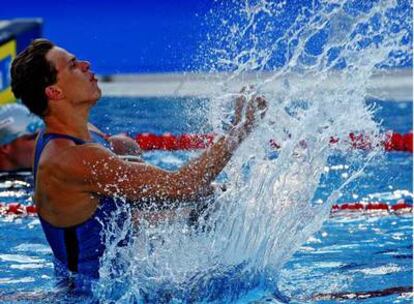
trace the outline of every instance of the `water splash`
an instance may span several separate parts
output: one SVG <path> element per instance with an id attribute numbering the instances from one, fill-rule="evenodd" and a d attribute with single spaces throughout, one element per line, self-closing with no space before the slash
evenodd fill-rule
<path id="1" fill-rule="evenodd" d="M 229 127 L 234 97 L 239 93 L 234 88 L 246 83 L 254 85 L 249 94 L 265 94 L 269 104 L 269 110 L 263 123 L 239 149 L 225 171 L 227 190 L 223 192 L 218 191 L 211 202 L 203 202 L 207 207 L 201 211 L 196 225 L 189 226 L 183 215 L 187 208 L 161 211 L 169 213 L 166 219 L 155 224 L 149 220 L 141 220 L 135 232 L 133 245 L 120 252 L 110 247 L 102 262 L 102 289 L 110 290 L 103 298 L 115 298 L 121 302 L 141 301 L 158 303 L 207 302 L 229 302 L 256 288 L 275 292 L 277 276 L 283 266 L 293 254 L 322 224 L 344 187 L 363 173 L 364 166 L 380 152 L 375 149 L 370 152 L 356 153 L 349 158 L 348 171 L 330 192 L 322 204 L 315 203 L 315 195 L 329 158 L 348 149 L 348 133 L 355 132 L 367 134 L 373 141 L 380 140 L 378 123 L 373 120 L 374 109 L 365 104 L 370 77 L 384 66 L 395 65 L 412 59 L 412 17 L 408 9 L 400 9 L 401 1 L 374 1 L 364 4 L 344 0 L 330 1 L 314 1 L 309 5 L 291 4 L 287 2 L 253 1 L 217 1 L 217 10 L 212 11 L 207 20 L 218 20 L 221 25 L 219 31 L 209 34 L 203 55 L 206 60 L 204 68 L 219 85 L 210 102 L 210 122 L 216 133 L 221 134 Z M 276 159 L 269 159 L 269 141 L 273 137 L 284 144 Z M 112 265 L 113 259 L 125 261 L 123 271 L 113 282 Z M 329 142 L 333 136 L 343 139 L 332 149 Z M 114 292 L 123 281 L 123 292 Z"/>

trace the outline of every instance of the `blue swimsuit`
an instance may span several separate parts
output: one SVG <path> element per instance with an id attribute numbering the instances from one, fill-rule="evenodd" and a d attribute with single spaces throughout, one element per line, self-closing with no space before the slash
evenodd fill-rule
<path id="1" fill-rule="evenodd" d="M 105 250 L 105 238 L 104 231 L 113 219 L 112 213 L 117 209 L 117 205 L 112 197 L 102 196 L 94 215 L 84 222 L 74 226 L 62 228 L 53 226 L 39 216 L 40 221 L 48 242 L 52 249 L 55 259 L 55 270 L 58 277 L 65 279 L 71 277 L 72 273 L 80 280 L 71 281 L 75 288 L 87 289 L 90 287 L 85 287 L 85 278 L 90 278 L 95 279 L 99 278 L 99 270 L 100 260 Z M 48 133 L 41 132 L 36 145 L 34 164 L 34 180 L 36 181 L 37 168 L 42 151 L 49 141 L 55 139 L 67 139 L 71 140 L 77 145 L 81 145 L 86 143 L 85 141 L 68 135 Z M 92 132 L 93 142 L 107 146 L 107 142 L 102 137 Z M 118 246 L 125 246 L 128 242 L 127 238 L 118 243 Z M 118 219 L 117 224 L 121 225 L 122 220 Z"/>

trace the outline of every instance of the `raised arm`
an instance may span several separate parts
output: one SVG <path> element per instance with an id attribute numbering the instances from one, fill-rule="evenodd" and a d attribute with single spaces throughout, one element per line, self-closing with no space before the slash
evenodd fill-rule
<path id="1" fill-rule="evenodd" d="M 175 172 L 166 171 L 144 163 L 130 163 L 122 160 L 110 152 L 95 145 L 78 146 L 73 157 L 82 157 L 83 161 L 76 168 L 72 168 L 72 175 L 75 180 L 82 180 L 85 191 L 112 195 L 116 194 L 123 195 L 134 201 L 180 200 L 189 200 L 194 199 L 210 190 L 210 184 L 223 169 L 239 145 L 251 132 L 259 116 L 263 117 L 266 110 L 266 104 L 264 98 L 254 97 L 247 104 L 244 119 L 230 130 L 228 134 L 219 138 L 216 142 L 197 158 L 191 161 Z"/>

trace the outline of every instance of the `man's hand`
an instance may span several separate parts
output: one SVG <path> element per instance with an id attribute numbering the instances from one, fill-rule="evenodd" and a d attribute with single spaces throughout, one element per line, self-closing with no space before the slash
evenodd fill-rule
<path id="1" fill-rule="evenodd" d="M 246 123 L 245 121 L 246 126 L 249 130 L 249 132 L 253 126 L 257 123 L 259 119 L 263 119 L 267 111 L 267 102 L 263 96 L 252 96 L 247 104 L 246 109 Z"/>
<path id="2" fill-rule="evenodd" d="M 240 95 L 236 100 L 235 107 L 235 114 L 233 124 L 235 126 L 242 124 L 247 132 L 251 132 L 251 131 L 258 119 L 263 119 L 267 111 L 267 102 L 263 96 L 259 96 L 253 95 L 248 92 L 246 88 L 242 88 Z M 244 117 L 242 116 L 244 112 Z"/>

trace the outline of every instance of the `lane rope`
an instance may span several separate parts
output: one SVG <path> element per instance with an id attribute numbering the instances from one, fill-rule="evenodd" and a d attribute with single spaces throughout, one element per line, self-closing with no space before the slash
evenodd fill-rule
<path id="1" fill-rule="evenodd" d="M 332 206 L 331 213 L 350 212 L 375 212 L 398 213 L 412 213 L 412 205 L 401 199 L 394 204 L 390 204 L 379 202 L 358 202 L 337 204 Z"/>
<path id="2" fill-rule="evenodd" d="M 394 204 L 390 204 L 378 202 L 360 202 L 346 203 L 336 204 L 332 206 L 331 212 L 332 214 L 344 212 L 358 212 L 362 213 L 375 212 L 382 212 L 390 214 L 397 213 L 399 214 L 404 213 L 412 213 L 412 204 L 409 204 L 402 199 Z M 37 215 L 36 205 L 26 205 L 18 203 L 12 202 L 14 203 L 0 203 L 0 215 L 34 216 Z"/>
<path id="3" fill-rule="evenodd" d="M 135 140 L 143 151 L 160 150 L 170 151 L 185 150 L 194 150 L 207 148 L 209 146 L 214 142 L 215 134 L 211 133 L 203 134 L 188 134 L 174 135 L 170 133 L 165 133 L 161 135 L 157 135 L 152 133 L 142 133 L 136 135 Z M 385 151 L 400 151 L 413 153 L 413 134 L 412 132 L 404 134 L 393 132 L 388 132 L 385 136 L 385 140 L 381 144 Z M 369 137 L 361 134 L 350 133 L 348 139 L 351 149 L 363 149 L 365 150 L 372 149 L 373 145 Z M 269 142 L 272 148 L 277 149 L 282 145 L 273 139 Z M 330 143 L 333 144 L 338 143 L 339 139 L 331 136 Z"/>

